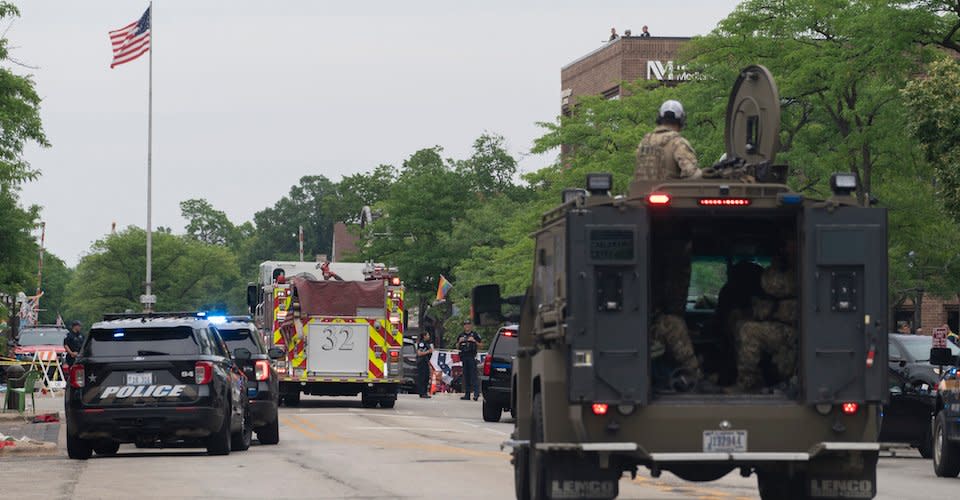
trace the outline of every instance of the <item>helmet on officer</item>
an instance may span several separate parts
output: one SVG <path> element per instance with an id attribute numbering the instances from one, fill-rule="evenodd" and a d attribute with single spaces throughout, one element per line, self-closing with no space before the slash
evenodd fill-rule
<path id="1" fill-rule="evenodd" d="M 658 111 L 656 122 L 658 125 L 667 124 L 674 124 L 682 128 L 685 125 L 686 117 L 682 104 L 678 101 L 674 100 L 667 100 L 662 103 Z"/>

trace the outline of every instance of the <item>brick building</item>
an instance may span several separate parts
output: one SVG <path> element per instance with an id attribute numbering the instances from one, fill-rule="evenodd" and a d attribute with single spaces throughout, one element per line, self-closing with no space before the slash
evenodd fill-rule
<path id="1" fill-rule="evenodd" d="M 688 79 L 689 75 L 673 63 L 681 45 L 690 39 L 685 37 L 633 37 L 616 39 L 568 64 L 561 69 L 562 111 L 566 114 L 575 102 L 577 96 L 588 95 L 602 95 L 608 98 L 618 98 L 623 92 L 621 83 L 625 81 L 648 80 L 658 80 L 669 85 Z"/>
<path id="2" fill-rule="evenodd" d="M 928 335 L 932 334 L 932 328 L 945 324 L 949 325 L 952 331 L 956 332 L 960 331 L 960 301 L 957 297 L 949 298 L 936 297 L 924 294 L 921 305 L 919 318 L 919 326 L 923 328 L 923 333 Z M 898 322 L 912 323 L 915 306 L 912 300 L 907 299 L 904 303 L 899 305 L 893 304 L 893 316 L 894 322 L 890 329 L 895 329 Z"/>

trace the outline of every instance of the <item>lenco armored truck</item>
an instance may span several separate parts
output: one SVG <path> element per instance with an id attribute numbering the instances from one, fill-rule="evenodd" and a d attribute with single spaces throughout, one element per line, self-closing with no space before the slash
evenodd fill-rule
<path id="1" fill-rule="evenodd" d="M 261 264 L 259 283 L 248 287 L 248 304 L 269 344 L 283 348 L 287 356 L 276 366 L 280 376 L 280 392 L 284 404 L 291 406 L 299 404 L 301 394 L 328 396 L 361 396 L 363 407 L 394 407 L 402 379 L 401 351 L 404 326 L 404 288 L 396 269 L 373 263 L 314 263 L 269 261 Z"/>
<path id="2" fill-rule="evenodd" d="M 887 395 L 887 211 L 858 204 L 856 176 L 836 173 L 831 180 L 832 196 L 813 200 L 786 186 L 787 168 L 773 163 L 778 146 L 780 102 L 774 81 L 766 69 L 754 65 L 742 70 L 730 97 L 726 122 L 726 160 L 706 170 L 703 179 L 634 182 L 627 196 L 611 196 L 611 175 L 588 175 L 587 188 L 566 190 L 560 206 L 544 215 L 537 232 L 532 285 L 522 299 L 502 299 L 497 285 L 478 286 L 473 292 L 474 321 L 488 326 L 502 320 L 502 303 L 520 304 L 519 349 L 514 367 L 517 420 L 511 441 L 517 498 L 615 498 L 621 476 L 645 466 L 655 478 L 665 470 L 689 481 L 713 481 L 733 472 L 757 478 L 760 496 L 766 500 L 809 498 L 871 498 L 875 497 L 880 409 Z"/>

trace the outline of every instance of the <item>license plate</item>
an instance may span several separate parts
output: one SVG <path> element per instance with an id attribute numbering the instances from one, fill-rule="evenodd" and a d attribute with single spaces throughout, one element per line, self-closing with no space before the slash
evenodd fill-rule
<path id="1" fill-rule="evenodd" d="M 703 452 L 723 452 L 727 453 L 747 451 L 747 431 L 743 430 L 721 430 L 717 431 L 703 431 Z"/>
<path id="2" fill-rule="evenodd" d="M 149 385 L 153 384 L 152 377 L 152 373 L 126 373 L 126 385 Z"/>

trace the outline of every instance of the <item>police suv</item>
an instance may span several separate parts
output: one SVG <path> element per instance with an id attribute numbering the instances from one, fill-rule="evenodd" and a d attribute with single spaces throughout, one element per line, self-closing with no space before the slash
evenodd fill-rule
<path id="1" fill-rule="evenodd" d="M 231 450 L 244 451 L 250 446 L 253 426 L 247 392 L 247 379 L 215 327 L 203 314 L 187 313 L 106 314 L 104 320 L 93 325 L 76 362 L 69 371 L 66 398 L 67 449 L 71 459 L 88 459 L 95 450 L 99 456 L 115 454 L 121 443 L 135 443 L 140 447 L 162 444 L 201 444 L 212 455 L 228 454 Z"/>
<path id="2" fill-rule="evenodd" d="M 235 361 L 247 377 L 247 394 L 250 400 L 250 418 L 260 444 L 272 445 L 279 443 L 278 413 L 279 399 L 279 376 L 273 366 L 273 361 L 284 358 L 284 350 L 279 347 L 272 347 L 268 350 L 260 333 L 249 316 L 211 316 L 207 319 L 217 325 L 217 330 L 233 354 Z"/>

